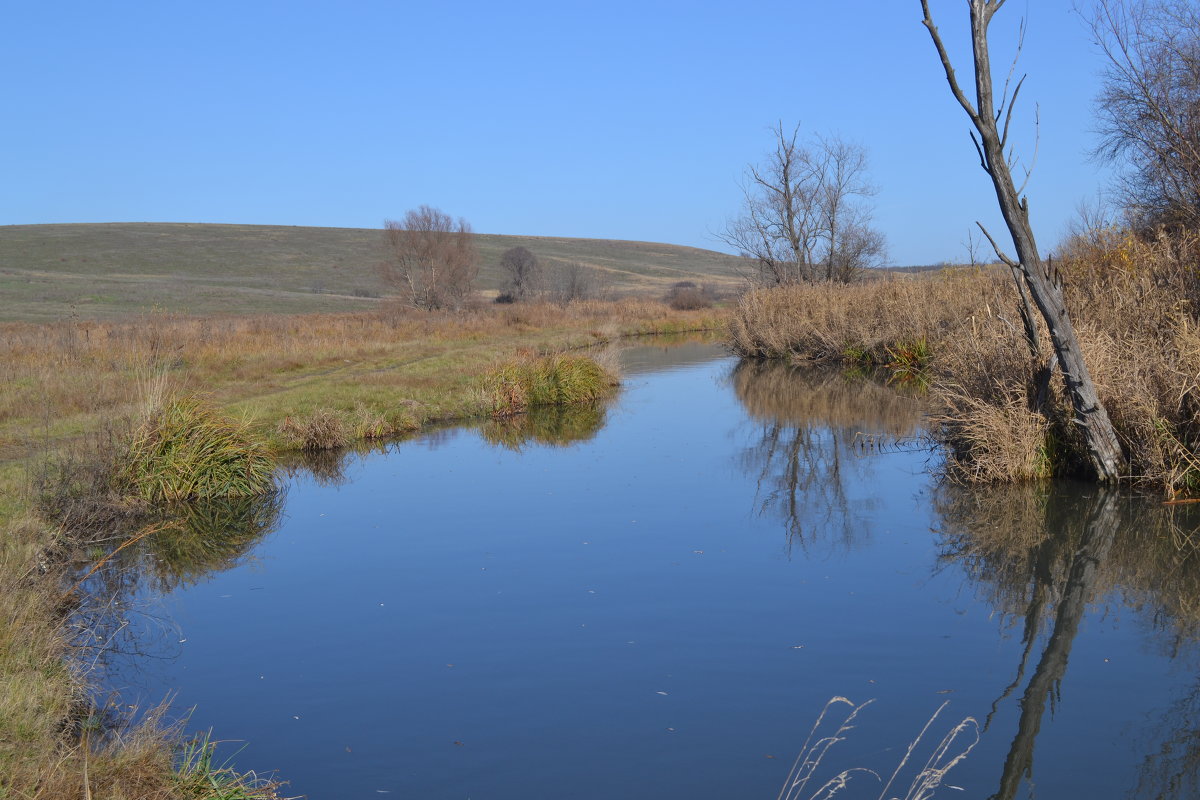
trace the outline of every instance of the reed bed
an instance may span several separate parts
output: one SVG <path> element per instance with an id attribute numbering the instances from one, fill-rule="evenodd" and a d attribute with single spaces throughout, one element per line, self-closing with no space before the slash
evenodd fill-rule
<path id="1" fill-rule="evenodd" d="M 998 270 L 953 269 L 939 274 L 850 285 L 801 285 L 746 294 L 730 323 L 731 344 L 743 356 L 804 362 L 870 363 L 884 366 L 930 386 L 935 436 L 946 446 L 948 475 L 971 482 L 1015 481 L 1086 473 L 1088 460 L 1057 377 L 1044 397 L 1034 377 L 1047 363 L 1035 360 L 1024 338 L 1011 276 Z M 1200 274 L 1195 266 L 1200 255 L 1200 241 L 1189 235 L 1140 239 L 1120 230 L 1103 230 L 1074 238 L 1055 261 L 1089 368 L 1128 457 L 1127 481 L 1172 495 L 1200 490 Z M 1041 353 L 1051 353 L 1048 337 L 1042 330 Z"/>

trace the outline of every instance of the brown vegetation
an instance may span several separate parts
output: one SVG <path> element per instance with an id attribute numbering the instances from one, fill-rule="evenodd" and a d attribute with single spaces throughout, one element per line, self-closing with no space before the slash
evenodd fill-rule
<path id="1" fill-rule="evenodd" d="M 1072 422 L 1072 409 L 1055 381 L 1040 381 L 1022 329 L 1011 281 L 999 272 L 956 270 L 927 276 L 844 286 L 798 286 L 752 292 L 744 297 L 730 326 L 733 347 L 742 355 L 794 360 L 889 363 L 902 344 L 925 341 L 929 362 L 921 369 L 935 403 L 935 432 L 948 447 L 950 473 L 967 480 L 1004 481 L 1086 472 L 1088 460 L 1085 447 Z M 1074 238 L 1055 265 L 1069 303 L 1076 310 L 1082 349 L 1130 462 L 1125 480 L 1159 488 L 1169 494 L 1200 489 L 1200 431 L 1195 420 L 1200 404 L 1200 335 L 1197 314 L 1200 280 L 1194 265 L 1200 252 L 1200 241 L 1187 235 L 1143 240 L 1120 230 L 1105 230 Z"/>
<path id="2" fill-rule="evenodd" d="M 463 307 L 471 297 L 479 267 L 479 258 L 470 226 L 462 217 L 456 221 L 440 210 L 423 205 L 416 209 L 408 211 L 402 221 L 388 220 L 384 223 L 387 257 L 380 267 L 383 281 L 396 292 L 404 304 L 423 309 L 458 309 Z"/>

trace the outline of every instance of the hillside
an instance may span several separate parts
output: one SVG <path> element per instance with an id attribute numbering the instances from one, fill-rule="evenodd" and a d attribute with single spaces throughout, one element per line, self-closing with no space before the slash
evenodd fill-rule
<path id="1" fill-rule="evenodd" d="M 198 314 L 361 310 L 375 306 L 386 291 L 374 269 L 383 256 L 381 231 L 369 229 L 166 223 L 111 223 L 0 226 L 0 321 L 58 319 L 74 315 L 84 318 L 110 318 L 157 309 Z M 502 280 L 498 259 L 507 248 L 523 245 L 551 266 L 575 260 L 596 271 L 605 287 L 616 292 L 660 292 L 679 279 L 735 285 L 738 259 L 714 251 L 664 244 L 625 241 L 479 234 L 476 239 L 482 258 L 479 288 L 495 293 Z"/>

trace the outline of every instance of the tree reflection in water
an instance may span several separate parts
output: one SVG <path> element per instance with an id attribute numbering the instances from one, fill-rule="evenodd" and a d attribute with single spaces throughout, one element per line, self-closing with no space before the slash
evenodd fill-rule
<path id="1" fill-rule="evenodd" d="M 1024 649 L 1013 681 L 996 700 L 983 728 L 987 731 L 1004 701 L 1025 682 L 1019 703 L 1019 720 L 994 798 L 1014 798 L 1024 781 L 1033 779 L 1035 742 L 1048 702 L 1060 699 L 1070 653 L 1089 603 L 1118 599 L 1121 606 L 1146 611 L 1156 634 L 1168 640 L 1172 655 L 1179 655 L 1185 644 L 1193 644 L 1200 620 L 1200 556 L 1195 545 L 1199 520 L 1194 507 L 1168 506 L 1096 487 L 1060 483 L 1037 487 L 968 488 L 946 485 L 936 494 L 936 509 L 940 517 L 941 562 L 962 564 L 980 596 L 1008 620 L 1021 620 Z M 1193 798 L 1200 789 L 1200 685 L 1173 704 L 1147 743 L 1135 797 Z M 1045 641 L 1028 682 L 1024 679 L 1038 643 Z"/>
<path id="2" fill-rule="evenodd" d="M 1018 719 L 994 798 L 1014 798 L 1034 776 L 1035 743 L 1048 707 L 1062 697 L 1069 658 L 1087 608 L 1099 602 L 1137 611 L 1169 658 L 1200 654 L 1200 506 L 1172 506 L 1087 485 L 1058 482 L 1035 486 L 965 487 L 944 483 L 934 492 L 940 565 L 963 567 L 976 596 L 998 612 L 1004 623 L 1021 627 L 1023 649 L 1010 684 L 999 693 L 983 726 L 987 732 L 1005 703 L 1015 696 Z M 874 469 L 872 455 L 920 435 L 920 404 L 884 386 L 838 374 L 771 363 L 742 361 L 729 378 L 739 400 L 762 430 L 742 456 L 743 467 L 757 480 L 759 511 L 783 517 L 790 542 L 804 548 L 835 542 L 850 548 L 865 534 L 854 518 L 858 500 L 849 495 Z M 1200 681 L 1156 716 L 1161 722 L 1145 729 L 1137 750 L 1144 753 L 1134 796 L 1161 800 L 1200 796 L 1200 686 Z"/>
<path id="3" fill-rule="evenodd" d="M 741 360 L 729 378 L 739 401 L 761 430 L 756 442 L 741 454 L 742 468 L 757 480 L 759 513 L 777 513 L 783 518 L 789 535 L 789 546 L 809 547 L 823 537 L 823 533 L 836 530 L 843 547 L 852 547 L 866 532 L 866 527 L 857 523 L 847 495 L 848 486 L 861 485 L 873 466 L 867 455 L 915 441 L 922 421 L 922 407 L 916 400 L 870 380 L 837 372 L 790 366 L 781 362 Z"/>

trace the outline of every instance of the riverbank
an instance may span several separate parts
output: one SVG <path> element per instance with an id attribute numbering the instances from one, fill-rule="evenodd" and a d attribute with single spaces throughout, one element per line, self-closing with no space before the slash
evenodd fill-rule
<path id="1" fill-rule="evenodd" d="M 633 335 L 719 329 L 724 321 L 720 310 L 675 311 L 656 301 L 627 301 L 490 307 L 461 315 L 390 310 L 376 313 L 240 317 L 147 316 L 120 322 L 65 321 L 46 325 L 12 324 L 0 326 L 0 597 L 0 798 L 54 798 L 84 794 L 93 798 L 212 797 L 211 769 L 182 780 L 172 769 L 176 733 L 147 727 L 99 746 L 85 745 L 92 715 L 84 672 L 72 664 L 70 636 L 62 625 L 72 610 L 66 567 L 95 543 L 37 513 L 34 488 L 42 465 L 71 453 L 97 453 L 137 419 L 151 393 L 198 397 L 231 418 L 246 420 L 246 429 L 276 453 L 304 444 L 294 434 L 316 420 L 334 420 L 346 440 L 388 437 L 436 423 L 489 415 L 497 410 L 495 383 L 490 394 L 481 379 L 491 366 L 603 343 Z M 270 784 L 258 790 L 271 797 Z"/>
<path id="2" fill-rule="evenodd" d="M 926 385 L 934 408 L 933 433 L 946 448 L 949 475 L 968 482 L 1008 482 L 1085 475 L 1089 464 L 1044 327 L 1038 331 L 1036 355 L 1026 337 L 1011 276 L 1006 270 L 961 268 L 923 276 L 849 285 L 799 285 L 745 294 L 731 324 L 733 349 L 750 357 L 884 366 L 898 378 Z M 1054 262 L 1086 361 L 1128 459 L 1124 481 L 1173 497 L 1200 489 L 1200 431 L 1194 422 L 1200 403 L 1200 278 L 1194 266 L 1200 242 L 1189 236 L 1139 239 L 1121 230 L 1104 230 L 1074 240 Z"/>

